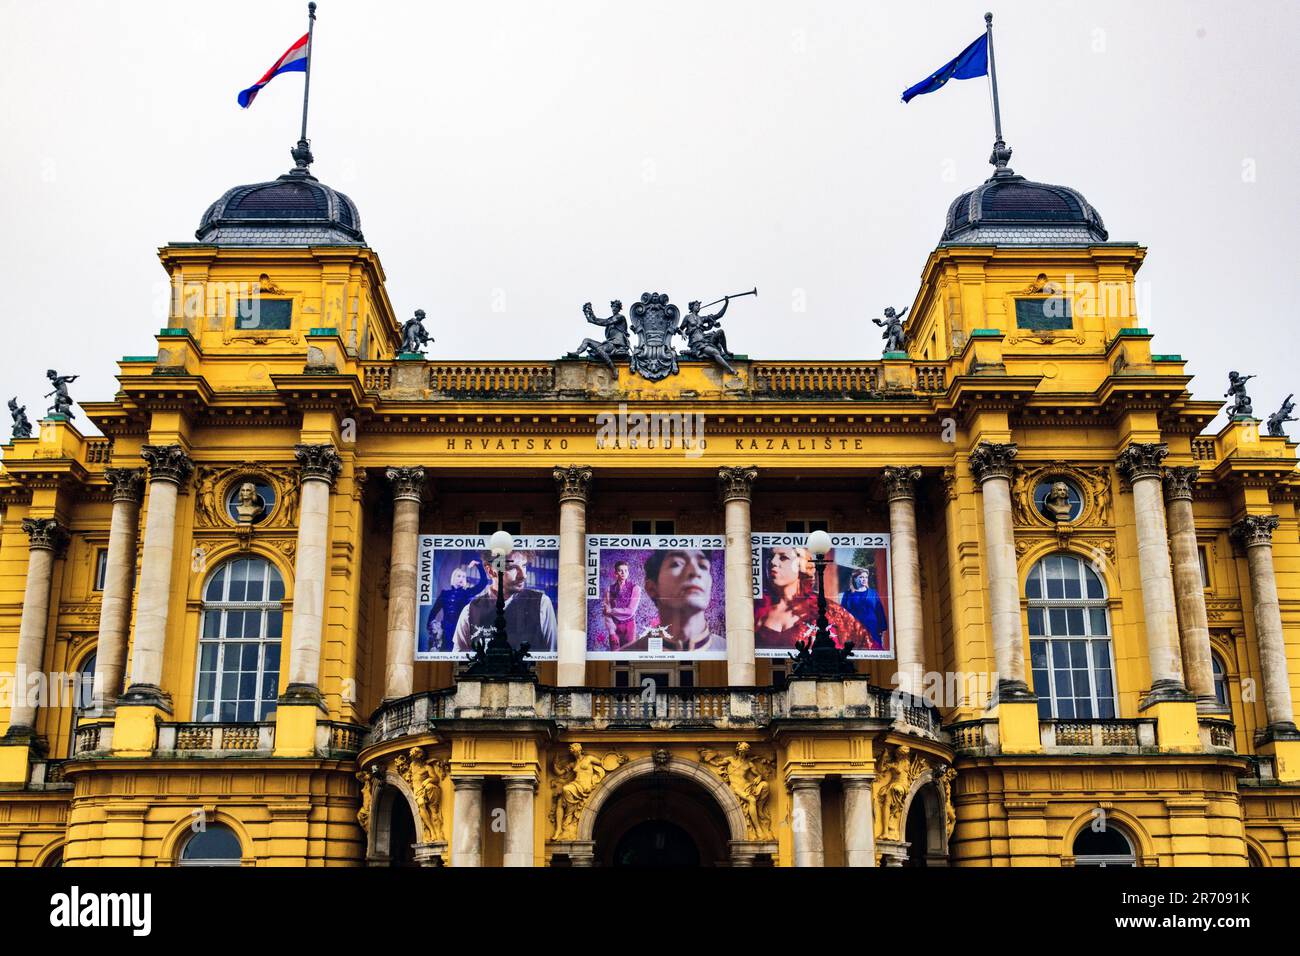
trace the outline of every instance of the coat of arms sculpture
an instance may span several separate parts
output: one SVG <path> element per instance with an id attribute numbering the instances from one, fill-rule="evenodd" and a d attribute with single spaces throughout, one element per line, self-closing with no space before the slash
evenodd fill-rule
<path id="1" fill-rule="evenodd" d="M 637 343 L 631 352 L 630 361 L 631 371 L 651 381 L 657 381 L 678 372 L 678 359 L 676 350 L 672 347 L 672 338 L 677 333 L 680 310 L 670 302 L 666 294 L 646 292 L 631 308 L 631 330 L 637 337 Z"/>

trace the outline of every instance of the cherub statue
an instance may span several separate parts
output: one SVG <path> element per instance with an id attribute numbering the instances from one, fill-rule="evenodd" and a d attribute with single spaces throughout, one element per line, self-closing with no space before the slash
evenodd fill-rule
<path id="1" fill-rule="evenodd" d="M 909 309 L 905 306 L 901 313 L 896 313 L 894 307 L 887 307 L 884 311 L 884 319 L 872 318 L 873 323 L 885 329 L 881 337 L 885 341 L 884 352 L 900 352 L 905 350 L 905 334 L 902 327 L 902 321 Z"/>
<path id="2" fill-rule="evenodd" d="M 1269 415 L 1267 419 L 1267 431 L 1269 436 L 1276 437 L 1286 437 L 1283 427 L 1286 422 L 1293 422 L 1299 419 L 1290 416 L 1295 409 L 1295 404 L 1292 400 L 1294 392 L 1286 397 L 1277 411 Z M 17 435 L 17 420 L 15 420 L 15 437 L 22 437 Z M 14 403 L 11 401 L 11 410 Z"/>
<path id="3" fill-rule="evenodd" d="M 700 760 L 709 765 L 729 786 L 740 802 L 748 830 L 753 838 L 761 840 L 772 840 L 770 813 L 768 807 L 770 787 L 766 779 L 772 776 L 775 769 L 771 762 L 762 758 L 750 758 L 751 747 L 747 742 L 742 741 L 737 744 L 733 755 L 724 755 L 707 748 L 699 748 Z"/>
<path id="4" fill-rule="evenodd" d="M 69 394 L 67 385 L 80 377 L 76 375 L 60 376 L 56 370 L 49 369 L 46 376 L 55 387 L 50 393 L 46 393 L 46 397 L 55 396 L 55 402 L 48 410 L 48 414 L 55 414 L 64 416 L 70 419 L 74 417 L 71 409 L 73 402 Z"/>
<path id="5" fill-rule="evenodd" d="M 611 316 L 603 319 L 595 315 L 590 301 L 582 306 L 587 323 L 605 328 L 603 342 L 586 337 L 573 354 L 580 356 L 585 353 L 614 370 L 614 359 L 627 358 L 630 354 L 630 343 L 627 319 L 622 313 L 623 304 L 619 299 L 610 302 L 612 312 Z"/>
<path id="6" fill-rule="evenodd" d="M 1258 376 L 1252 375 L 1241 376 L 1237 371 L 1229 371 L 1229 389 L 1223 396 L 1230 399 L 1231 403 L 1227 410 L 1227 414 L 1231 418 L 1242 416 L 1248 417 L 1253 415 L 1253 406 L 1245 387 L 1247 381 Z"/>
<path id="7" fill-rule="evenodd" d="M 423 323 L 426 313 L 421 309 L 417 309 L 412 317 L 404 323 L 402 331 L 403 338 L 401 351 L 405 353 L 421 353 L 426 345 L 434 341 L 425 328 Z"/>
<path id="8" fill-rule="evenodd" d="M 621 753 L 611 752 L 602 760 L 584 752 L 581 743 L 570 743 L 567 756 L 557 753 L 552 764 L 553 777 L 551 784 L 553 804 L 550 817 L 555 826 L 553 839 L 558 840 L 571 840 L 576 838 L 579 818 L 592 794 L 609 772 L 626 762 L 628 758 Z"/>
<path id="9" fill-rule="evenodd" d="M 19 406 L 16 397 L 9 399 L 8 405 L 13 421 L 12 438 L 32 438 L 32 425 L 26 414 L 26 406 Z"/>
<path id="10" fill-rule="evenodd" d="M 716 313 L 709 315 L 700 315 L 702 304 L 699 300 L 689 302 L 687 314 L 681 320 L 678 332 L 686 339 L 690 352 L 698 358 L 711 360 L 733 375 L 738 374 L 728 361 L 733 355 L 727 350 L 725 333 L 719 324 L 729 306 L 730 296 L 723 298 L 722 308 Z"/>
<path id="11" fill-rule="evenodd" d="M 424 842 L 440 842 L 444 839 L 441 809 L 442 792 L 441 784 L 449 768 L 448 762 L 434 758 L 426 761 L 422 747 L 412 747 L 408 753 L 406 778 L 412 790 L 420 820 Z"/>

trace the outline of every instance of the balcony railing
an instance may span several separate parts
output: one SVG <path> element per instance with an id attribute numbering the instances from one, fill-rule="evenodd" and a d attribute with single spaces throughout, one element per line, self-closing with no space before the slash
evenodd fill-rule
<path id="1" fill-rule="evenodd" d="M 1217 460 L 1217 447 L 1215 437 L 1194 437 L 1191 441 L 1192 458 L 1196 461 L 1213 462 Z"/>
<path id="2" fill-rule="evenodd" d="M 435 364 L 429 367 L 429 387 L 436 392 L 455 397 L 482 397 L 536 395 L 551 393 L 555 387 L 555 369 L 551 363 L 527 363 L 495 365 L 477 363 L 461 365 Z"/>
<path id="3" fill-rule="evenodd" d="M 783 397 L 866 397 L 882 390 L 882 367 L 877 363 L 856 363 L 834 364 L 809 362 L 780 364 L 756 363 L 751 367 L 754 392 Z"/>
<path id="4" fill-rule="evenodd" d="M 1157 745 L 1155 720 L 1146 719 L 1100 719 L 1066 720 L 1040 720 L 1040 738 L 1045 751 L 1071 750 L 1137 751 L 1154 750 Z"/>
<path id="5" fill-rule="evenodd" d="M 205 722 L 195 723 L 166 723 L 159 726 L 157 748 L 158 752 L 236 753 L 270 753 L 274 751 L 275 727 L 274 722 L 227 724 Z"/>

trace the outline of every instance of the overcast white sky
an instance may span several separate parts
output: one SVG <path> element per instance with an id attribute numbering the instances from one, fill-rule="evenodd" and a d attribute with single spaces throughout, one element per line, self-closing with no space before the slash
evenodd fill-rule
<path id="1" fill-rule="evenodd" d="M 579 306 L 665 290 L 680 304 L 759 286 L 760 296 L 736 302 L 726 324 L 732 349 L 763 358 L 877 358 L 880 331 L 868 321 L 885 305 L 909 304 L 951 199 L 986 178 L 992 127 L 986 81 L 955 82 L 904 107 L 899 93 L 953 56 L 982 31 L 986 2 L 713 1 L 413 3 L 321 0 L 315 40 L 310 131 L 318 176 L 357 201 L 367 241 L 381 254 L 398 313 L 427 309 L 440 358 L 553 358 L 589 334 Z M 220 2 L 0 2 L 0 279 L 10 294 L 0 366 L 0 403 L 17 392 L 34 420 L 45 412 L 46 367 L 82 374 L 74 398 L 111 399 L 117 357 L 154 352 L 167 290 L 155 249 L 168 241 L 190 241 L 204 208 L 231 185 L 273 178 L 289 167 L 301 105 L 302 75 L 276 78 L 246 112 L 234 101 L 305 29 L 305 1 L 231 0 Z M 1261 418 L 1300 383 L 1296 368 L 1300 125 L 1295 61 L 1300 5 L 1293 2 L 999 2 L 993 5 L 1004 128 L 1018 173 L 1078 188 L 1101 212 L 1113 238 L 1147 244 L 1141 321 L 1155 333 L 1154 350 L 1188 357 L 1197 398 L 1219 398 L 1230 367 L 1261 375 L 1251 388 Z"/>

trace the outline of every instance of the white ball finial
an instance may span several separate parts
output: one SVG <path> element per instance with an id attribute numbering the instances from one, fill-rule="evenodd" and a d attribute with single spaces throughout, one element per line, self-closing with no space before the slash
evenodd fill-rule
<path id="1" fill-rule="evenodd" d="M 832 542 L 828 533 L 821 530 L 810 533 L 807 539 L 806 546 L 811 553 L 817 557 L 823 557 L 832 549 Z"/>

